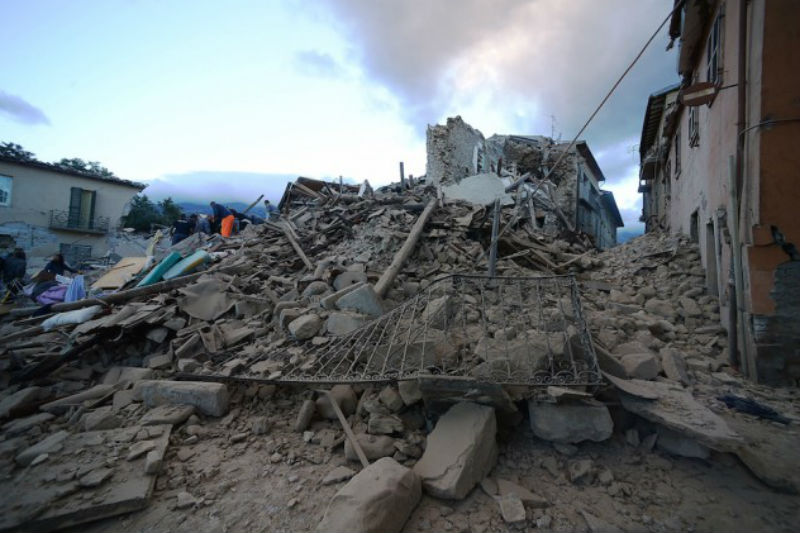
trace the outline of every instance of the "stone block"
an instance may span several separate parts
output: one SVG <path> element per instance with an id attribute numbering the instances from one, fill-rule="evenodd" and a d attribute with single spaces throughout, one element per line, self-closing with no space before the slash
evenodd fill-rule
<path id="1" fill-rule="evenodd" d="M 326 325 L 328 333 L 338 336 L 342 336 L 352 332 L 365 325 L 369 321 L 368 317 L 360 314 L 349 312 L 335 312 L 330 314 L 327 320 Z"/>
<path id="2" fill-rule="evenodd" d="M 422 457 L 413 468 L 420 475 L 426 492 L 435 497 L 450 499 L 463 499 L 494 467 L 498 452 L 496 437 L 497 426 L 494 410 L 490 407 L 468 402 L 462 402 L 455 405 L 439 418 L 435 428 L 428 437 L 426 449 Z"/>
<path id="3" fill-rule="evenodd" d="M 349 416 L 355 412 L 358 400 L 356 395 L 351 386 L 347 385 L 336 385 L 331 389 L 330 394 L 334 397 L 345 416 Z M 318 413 L 324 418 L 332 420 L 338 420 L 336 413 L 329 401 L 327 395 L 321 395 L 316 401 L 316 408 Z"/>
<path id="4" fill-rule="evenodd" d="M 540 403 L 530 399 L 529 404 L 530 423 L 534 434 L 541 439 L 559 443 L 577 443 L 588 440 L 598 442 L 606 440 L 611 436 L 613 429 L 613 423 L 607 407 L 601 404 L 595 405 L 578 403 L 574 404 L 558 404 Z"/>
<path id="5" fill-rule="evenodd" d="M 364 284 L 359 286 L 354 290 L 339 298 L 335 304 L 338 309 L 355 311 L 362 314 L 372 317 L 380 317 L 384 312 L 384 307 L 380 297 L 375 292 L 372 286 L 368 284 Z"/>
<path id="6" fill-rule="evenodd" d="M 306 340 L 315 336 L 322 326 L 322 321 L 318 315 L 311 313 L 295 319 L 288 324 L 288 329 L 291 335 L 297 340 Z"/>
<path id="7" fill-rule="evenodd" d="M 190 405 L 207 415 L 220 417 L 227 413 L 229 405 L 229 396 L 227 388 L 224 384 L 211 382 L 145 380 L 137 383 L 134 387 L 134 396 L 142 401 L 149 407 L 156 407 L 162 405 Z"/>
<path id="8" fill-rule="evenodd" d="M 420 478 L 411 470 L 399 464 L 391 458 L 382 458 L 361 471 L 336 493 L 330 502 L 316 530 L 322 532 L 372 532 L 399 533 L 421 498 L 421 489 Z"/>

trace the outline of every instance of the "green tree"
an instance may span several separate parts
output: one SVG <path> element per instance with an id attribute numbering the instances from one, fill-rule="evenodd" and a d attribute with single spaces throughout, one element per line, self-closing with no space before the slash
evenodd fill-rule
<path id="1" fill-rule="evenodd" d="M 36 159 L 34 154 L 24 149 L 21 145 L 9 142 L 0 143 L 0 156 L 8 157 L 23 161 L 35 161 Z"/>
<path id="2" fill-rule="evenodd" d="M 133 228 L 138 231 L 150 231 L 153 224 L 162 224 L 162 216 L 157 206 L 144 194 L 136 196 L 132 199 L 130 209 L 124 220 L 124 226 Z"/>
<path id="3" fill-rule="evenodd" d="M 170 226 L 177 220 L 179 219 L 182 214 L 182 209 L 169 197 L 158 203 L 158 207 L 161 213 L 162 224 Z"/>
<path id="4" fill-rule="evenodd" d="M 80 158 L 63 158 L 54 164 L 65 169 L 77 170 L 82 172 L 86 172 L 101 177 L 115 177 L 115 175 L 109 170 L 98 162 L 94 161 L 85 161 Z"/>

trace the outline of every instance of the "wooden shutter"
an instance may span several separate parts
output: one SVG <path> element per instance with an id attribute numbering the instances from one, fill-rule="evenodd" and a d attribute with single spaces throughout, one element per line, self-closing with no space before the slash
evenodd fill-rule
<path id="1" fill-rule="evenodd" d="M 96 195 L 96 191 L 91 191 L 91 200 L 89 214 L 89 229 L 93 229 L 95 225 L 95 211 Z"/>
<path id="2" fill-rule="evenodd" d="M 82 189 L 77 187 L 71 187 L 70 202 L 68 214 L 68 227 L 79 227 L 80 223 Z"/>

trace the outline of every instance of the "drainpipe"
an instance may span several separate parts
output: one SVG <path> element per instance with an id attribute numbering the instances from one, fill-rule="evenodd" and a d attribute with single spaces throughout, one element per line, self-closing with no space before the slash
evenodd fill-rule
<path id="1" fill-rule="evenodd" d="M 729 160 L 729 183 L 730 223 L 734 280 L 734 290 L 729 302 L 729 306 L 735 306 L 736 310 L 729 315 L 731 319 L 729 328 L 729 350 L 734 351 L 739 344 L 738 332 L 740 326 L 743 333 L 741 347 L 743 356 L 741 359 L 743 363 L 741 367 L 746 377 L 756 378 L 755 373 L 750 364 L 751 363 L 748 353 L 747 344 L 744 334 L 745 323 L 742 309 L 743 295 L 742 259 L 739 229 L 739 213 L 738 209 L 739 197 L 736 186 L 736 180 L 734 156 L 730 155 Z M 729 353 L 730 360 L 735 360 L 735 354 Z"/>
<path id="2" fill-rule="evenodd" d="M 738 341 L 741 332 L 742 369 L 745 375 L 757 382 L 756 365 L 749 351 L 746 332 L 746 324 L 743 310 L 746 306 L 746 301 L 743 286 L 742 248 L 743 244 L 740 234 L 741 195 L 744 189 L 744 145 L 745 141 L 743 133 L 746 127 L 746 113 L 747 91 L 746 81 L 747 55 L 746 51 L 747 41 L 747 0 L 739 0 L 738 21 L 738 57 L 737 94 L 738 98 L 737 113 L 737 132 L 735 174 L 734 180 L 734 162 L 732 156 L 730 160 L 730 187 L 732 238 L 732 256 L 734 267 L 735 294 L 730 303 L 737 306 L 736 323 L 732 333 Z"/>

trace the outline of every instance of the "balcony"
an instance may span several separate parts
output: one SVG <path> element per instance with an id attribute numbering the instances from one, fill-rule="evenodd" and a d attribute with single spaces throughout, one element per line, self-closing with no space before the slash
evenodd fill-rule
<path id="1" fill-rule="evenodd" d="M 49 227 L 52 229 L 84 233 L 105 234 L 109 232 L 109 217 L 97 217 L 87 218 L 74 214 L 70 215 L 68 211 L 50 210 L 50 216 Z"/>

